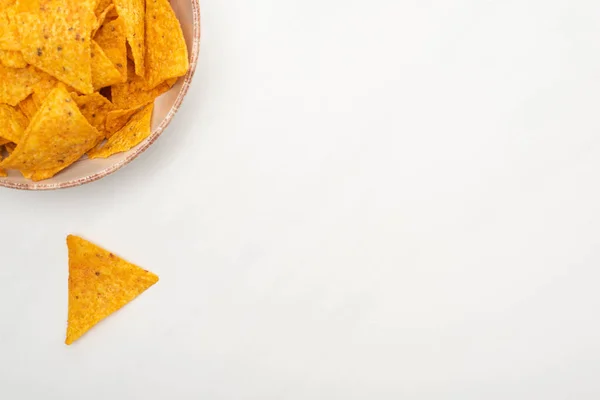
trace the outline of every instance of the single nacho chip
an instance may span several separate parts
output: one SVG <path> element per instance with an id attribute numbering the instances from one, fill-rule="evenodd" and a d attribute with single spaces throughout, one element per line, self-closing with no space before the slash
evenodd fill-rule
<path id="1" fill-rule="evenodd" d="M 112 136 L 116 132 L 126 125 L 129 120 L 134 114 L 140 110 L 140 107 L 135 107 L 137 108 L 115 110 L 108 113 L 105 124 L 106 136 L 108 138 Z"/>
<path id="2" fill-rule="evenodd" d="M 139 76 L 144 76 L 145 72 L 144 62 L 145 56 L 145 31 L 144 24 L 145 4 L 145 0 L 114 0 L 118 16 L 123 18 L 127 40 L 131 49 L 135 67 L 135 73 Z"/>
<path id="3" fill-rule="evenodd" d="M 6 103 L 15 106 L 33 92 L 34 84 L 38 82 L 40 77 L 32 67 L 22 68 L 9 68 L 0 64 L 0 103 Z"/>
<path id="4" fill-rule="evenodd" d="M 90 34 L 94 17 L 91 0 L 39 0 L 43 3 L 36 12 L 24 12 L 17 14 L 23 56 L 28 63 L 51 75 L 82 93 L 93 93 L 91 66 L 90 43 Z"/>
<path id="5" fill-rule="evenodd" d="M 151 134 L 151 120 L 153 108 L 153 104 L 149 104 L 131 118 L 127 125 L 110 137 L 104 145 L 89 152 L 88 155 L 91 159 L 98 158 L 107 158 L 114 154 L 127 151 L 139 144 Z"/>
<path id="6" fill-rule="evenodd" d="M 21 112 L 25 115 L 28 120 L 31 120 L 34 116 L 38 109 L 39 108 L 33 98 L 33 94 L 22 100 L 18 105 L 18 106 Z"/>
<path id="7" fill-rule="evenodd" d="M 158 276 L 135 265 L 96 245 L 77 236 L 69 235 L 67 241 L 69 260 L 69 277 L 68 324 L 65 344 L 70 345 L 99 322 L 124 306 L 159 281 Z"/>
<path id="8" fill-rule="evenodd" d="M 81 112 L 91 125 L 95 127 L 104 138 L 105 135 L 105 122 L 109 113 L 115 109 L 114 105 L 104 97 L 98 93 L 94 93 L 90 95 L 71 95 Z"/>
<path id="9" fill-rule="evenodd" d="M 94 37 L 94 42 L 95 40 L 122 75 L 121 83 L 126 82 L 127 80 L 127 48 L 125 32 L 125 26 L 122 18 L 117 18 L 117 19 L 107 22 L 99 29 Z"/>
<path id="10" fill-rule="evenodd" d="M 189 68 L 188 54 L 187 47 L 180 24 L 168 0 L 146 0 L 146 77 L 147 89 L 151 89 L 167 80 L 185 75 Z"/>
<path id="11" fill-rule="evenodd" d="M 122 80 L 121 74 L 106 55 L 100 46 L 94 41 L 92 41 L 91 51 L 92 63 L 92 79 L 94 90 L 98 90 L 104 87 L 110 86 L 116 83 L 120 83 Z"/>
<path id="12" fill-rule="evenodd" d="M 111 88 L 112 100 L 116 107 L 124 109 L 133 108 L 145 105 L 154 101 L 157 97 L 170 89 L 170 88 L 165 82 L 150 90 L 146 90 L 146 83 L 144 78 L 135 75 L 131 66 L 129 66 L 128 78 L 129 80 L 125 83 L 113 85 Z"/>
<path id="13" fill-rule="evenodd" d="M 16 68 L 23 68 L 27 67 L 27 63 L 24 59 L 22 53 L 18 51 L 6 50 L 0 50 L 0 61 L 5 67 Z"/>
<path id="14" fill-rule="evenodd" d="M 4 104 L 0 104 L 0 138 L 5 139 L 11 142 L 19 143 L 29 122 L 25 115 L 17 109 L 11 106 Z"/>
<path id="15" fill-rule="evenodd" d="M 0 165 L 8 169 L 18 169 L 24 171 L 38 171 L 44 176 L 50 171 L 56 173 L 70 165 L 81 157 L 87 151 L 97 144 L 100 134 L 83 116 L 71 96 L 63 87 L 59 86 L 50 93 L 26 129 L 19 144 L 11 156 L 4 160 Z"/>

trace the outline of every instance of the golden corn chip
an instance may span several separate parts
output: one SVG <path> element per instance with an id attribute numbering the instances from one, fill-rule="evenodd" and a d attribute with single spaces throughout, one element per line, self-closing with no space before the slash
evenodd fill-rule
<path id="1" fill-rule="evenodd" d="M 0 157 L 2 153 L 2 147 L 4 147 L 4 145 L 9 143 L 11 142 L 6 139 L 0 138 Z"/>
<path id="2" fill-rule="evenodd" d="M 144 24 L 145 4 L 145 0 L 114 0 L 118 16 L 123 18 L 127 40 L 131 49 L 135 67 L 135 73 L 139 76 L 144 76 L 145 72 L 144 64 L 145 52 L 145 31 Z"/>
<path id="3" fill-rule="evenodd" d="M 124 306 L 159 281 L 158 276 L 135 265 L 96 245 L 77 236 L 69 235 L 67 241 L 69 260 L 69 277 L 68 324 L 65 344 L 70 345 L 99 322 Z"/>
<path id="4" fill-rule="evenodd" d="M 4 104 L 0 104 L 0 138 L 8 140 L 10 142 L 19 143 L 28 125 L 29 121 L 23 113 L 14 107 Z"/>
<path id="5" fill-rule="evenodd" d="M 13 5 L 5 8 L 0 7 L 0 49 L 7 50 L 17 51 L 21 49 L 18 25 L 16 18 L 16 6 Z"/>
<path id="6" fill-rule="evenodd" d="M 0 50 L 0 61 L 5 67 L 16 68 L 23 68 L 27 67 L 27 63 L 24 59 L 22 53 L 18 51 L 6 50 Z"/>
<path id="7" fill-rule="evenodd" d="M 110 86 L 116 83 L 120 83 L 122 80 L 121 74 L 106 55 L 100 46 L 94 41 L 92 41 L 91 51 L 92 63 L 92 79 L 94 90 L 98 90 L 104 87 Z"/>
<path id="8" fill-rule="evenodd" d="M 133 108 L 145 105 L 154 101 L 155 98 L 169 90 L 170 88 L 165 82 L 150 90 L 146 90 L 146 83 L 144 78 L 135 75 L 131 66 L 128 66 L 128 76 L 129 80 L 125 83 L 113 85 L 111 88 L 112 100 L 116 107 L 124 109 Z"/>
<path id="9" fill-rule="evenodd" d="M 105 122 L 108 114 L 115 109 L 113 104 L 104 97 L 98 93 L 94 93 L 90 95 L 72 95 L 83 116 L 87 119 L 87 121 L 99 131 L 103 138 L 105 135 Z"/>
<path id="10" fill-rule="evenodd" d="M 54 174 L 65 168 L 80 158 L 87 151 L 97 144 L 100 134 L 84 117 L 71 97 L 64 87 L 58 86 L 48 96 L 25 131 L 20 142 L 11 156 L 4 160 L 0 166 L 9 169 L 15 169 L 39 173 L 32 176 L 35 181 L 48 177 L 50 173 Z"/>
<path id="11" fill-rule="evenodd" d="M 94 15 L 91 0 L 39 0 L 43 3 L 37 11 L 18 13 L 17 17 L 23 55 L 26 61 L 82 93 L 93 93 L 91 66 L 90 36 Z"/>
<path id="12" fill-rule="evenodd" d="M 107 14 L 114 9 L 114 5 L 110 4 L 101 14 L 97 15 L 96 20 L 94 23 L 92 30 L 91 37 L 93 38 L 98 29 L 103 25 L 107 17 Z"/>
<path id="13" fill-rule="evenodd" d="M 121 74 L 121 83 L 126 82 L 127 80 L 127 48 L 125 32 L 125 26 L 122 18 L 118 18 L 114 20 L 107 22 L 99 29 L 94 37 L 94 39 Z"/>
<path id="14" fill-rule="evenodd" d="M 28 120 L 31 120 L 34 116 L 38 109 L 39 108 L 33 98 L 33 94 L 22 100 L 18 105 L 18 106 L 21 112 L 25 115 Z"/>
<path id="15" fill-rule="evenodd" d="M 32 67 L 22 68 L 9 68 L 0 64 L 0 103 L 6 103 L 15 106 L 33 92 L 34 85 L 39 81 L 40 77 Z"/>
<path id="16" fill-rule="evenodd" d="M 146 0 L 146 71 L 147 88 L 151 89 L 167 80 L 185 75 L 189 67 L 187 47 L 180 24 L 168 0 Z"/>
<path id="17" fill-rule="evenodd" d="M 0 10 L 4 9 L 15 4 L 16 0 L 0 0 Z"/>
<path id="18" fill-rule="evenodd" d="M 88 153 L 89 158 L 107 158 L 114 154 L 127 151 L 139 144 L 151 134 L 151 120 L 153 108 L 153 104 L 149 104 L 132 117 L 126 126 L 111 136 L 103 146 L 96 148 Z"/>
<path id="19" fill-rule="evenodd" d="M 126 125 L 129 120 L 135 113 L 139 111 L 139 107 L 135 108 L 122 110 L 115 110 L 108 113 L 105 124 L 106 136 L 108 138 L 112 136 L 116 132 Z"/>

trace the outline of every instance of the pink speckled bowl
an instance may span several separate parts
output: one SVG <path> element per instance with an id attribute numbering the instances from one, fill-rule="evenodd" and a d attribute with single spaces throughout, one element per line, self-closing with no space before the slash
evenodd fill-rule
<path id="1" fill-rule="evenodd" d="M 171 89 L 156 100 L 152 122 L 153 132 L 146 140 L 127 152 L 114 155 L 106 159 L 81 159 L 51 179 L 38 182 L 33 182 L 24 178 L 18 171 L 8 171 L 8 177 L 0 178 L 0 186 L 17 189 L 28 190 L 48 190 L 73 187 L 100 179 L 116 171 L 133 160 L 150 146 L 161 134 L 168 125 L 179 108 L 188 90 L 195 71 L 199 53 L 200 31 L 200 11 L 199 0 L 171 0 L 171 4 L 180 22 L 188 48 L 190 60 L 190 68 L 187 74 L 178 81 Z"/>

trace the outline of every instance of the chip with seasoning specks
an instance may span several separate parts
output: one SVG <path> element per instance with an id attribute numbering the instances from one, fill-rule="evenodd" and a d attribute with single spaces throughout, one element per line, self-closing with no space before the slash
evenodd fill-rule
<path id="1" fill-rule="evenodd" d="M 123 307 L 159 281 L 158 276 L 133 264 L 102 248 L 84 239 L 73 235 L 68 235 L 67 242 L 69 262 L 68 297 L 68 323 L 65 343 L 69 345 L 77 340 L 99 322 Z"/>
<path id="2" fill-rule="evenodd" d="M 93 92 L 91 67 L 90 38 L 92 26 L 95 18 L 92 8 L 93 4 L 91 0 L 40 0 L 40 6 L 37 10 L 24 12 L 18 14 L 20 41 L 22 54 L 26 61 L 31 64 L 84 94 Z"/>
<path id="3" fill-rule="evenodd" d="M 186 74 L 189 68 L 188 53 L 186 44 L 181 27 L 168 0 L 146 0 L 146 77 L 147 89 L 151 89 L 167 80 L 180 77 Z"/>
<path id="4" fill-rule="evenodd" d="M 127 48 L 124 23 L 122 18 L 118 18 L 104 24 L 97 32 L 94 39 L 121 74 L 121 83 L 126 82 L 128 77 L 127 68 Z"/>
<path id="5" fill-rule="evenodd" d="M 98 93 L 94 93 L 90 95 L 79 95 L 72 94 L 73 99 L 79 108 L 82 114 L 88 121 L 94 127 L 100 132 L 104 138 L 105 134 L 105 124 L 108 114 L 115 109 L 113 104 L 103 96 Z"/>
<path id="6" fill-rule="evenodd" d="M 132 117 L 128 123 L 122 128 L 111 136 L 106 142 L 88 153 L 88 155 L 91 159 L 98 158 L 107 158 L 114 154 L 127 151 L 139 144 L 151 134 L 151 121 L 154 104 L 149 104 Z"/>
<path id="7" fill-rule="evenodd" d="M 145 56 L 145 28 L 144 24 L 145 4 L 145 0 L 114 0 L 118 16 L 123 18 L 127 40 L 131 49 L 135 67 L 135 73 L 139 76 L 145 76 L 144 60 Z"/>
<path id="8" fill-rule="evenodd" d="M 33 118 L 38 109 L 38 107 L 36 103 L 33 98 L 33 94 L 32 94 L 20 102 L 18 105 L 19 110 L 25 115 L 29 122 L 32 118 Z"/>
<path id="9" fill-rule="evenodd" d="M 100 136 L 99 132 L 83 116 L 71 96 L 63 87 L 59 86 L 50 93 L 34 117 L 30 122 L 15 150 L 9 157 L 0 163 L 1 168 L 33 172 L 32 180 L 42 180 L 54 175 L 74 162 L 98 143 Z"/>

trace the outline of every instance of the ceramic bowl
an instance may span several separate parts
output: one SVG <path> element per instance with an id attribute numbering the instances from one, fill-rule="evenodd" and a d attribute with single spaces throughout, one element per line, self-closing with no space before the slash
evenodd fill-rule
<path id="1" fill-rule="evenodd" d="M 200 13 L 199 0 L 171 0 L 171 4 L 180 22 L 187 45 L 190 59 L 190 67 L 188 73 L 183 77 L 167 92 L 156 99 L 152 124 L 152 134 L 144 141 L 127 152 L 116 154 L 108 158 L 91 160 L 86 158 L 81 159 L 51 179 L 35 182 L 26 179 L 17 171 L 8 171 L 8 177 L 0 178 L 0 186 L 17 189 L 30 190 L 48 190 L 73 187 L 100 179 L 116 171 L 132 161 L 142 153 L 161 135 L 175 115 L 187 93 L 194 74 L 199 53 L 200 31 Z"/>

